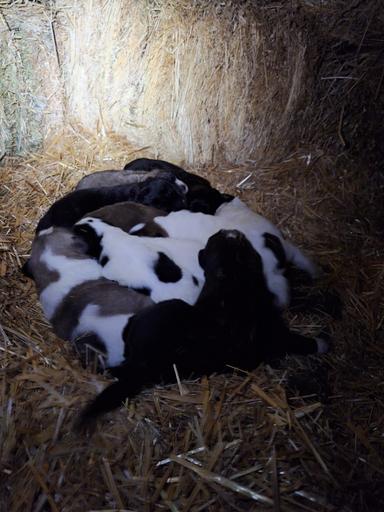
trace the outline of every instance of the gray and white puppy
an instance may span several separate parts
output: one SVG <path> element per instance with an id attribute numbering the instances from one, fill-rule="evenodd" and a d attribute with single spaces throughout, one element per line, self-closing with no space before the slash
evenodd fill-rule
<path id="1" fill-rule="evenodd" d="M 169 172 L 159 169 L 154 169 L 148 172 L 137 170 L 138 171 L 112 170 L 98 171 L 83 177 L 78 183 L 75 188 L 75 190 L 80 190 L 90 188 L 109 187 L 119 185 L 125 185 L 142 182 L 149 178 L 168 176 Z"/>
<path id="2" fill-rule="evenodd" d="M 149 297 L 128 288 L 106 279 L 101 278 L 96 280 L 87 281 L 71 289 L 60 304 L 51 320 L 54 331 L 61 338 L 75 342 L 81 352 L 81 346 L 84 342 L 105 354 L 105 363 L 107 367 L 113 367 L 119 365 L 124 359 L 124 333 L 132 316 L 150 305 L 155 304 Z"/>

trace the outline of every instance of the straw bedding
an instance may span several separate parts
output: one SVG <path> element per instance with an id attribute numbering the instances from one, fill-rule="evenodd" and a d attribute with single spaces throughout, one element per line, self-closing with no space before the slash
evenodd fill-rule
<path id="1" fill-rule="evenodd" d="M 33 284 L 19 273 L 20 264 L 28 253 L 36 222 L 51 202 L 70 189 L 81 176 L 96 169 L 117 168 L 132 159 L 149 153 L 126 144 L 115 136 L 100 139 L 79 131 L 70 136 L 53 139 L 44 152 L 25 159 L 8 159 L 1 171 L 0 310 L 1 320 L 0 509 L 6 511 L 148 510 L 197 511 L 239 510 L 330 511 L 380 510 L 384 507 L 383 420 L 383 281 L 382 203 L 378 200 L 383 191 L 382 178 L 339 163 L 336 173 L 333 161 L 314 154 L 296 154 L 273 166 L 256 168 L 252 162 L 239 166 L 197 169 L 222 191 L 234 192 L 283 228 L 284 232 L 328 269 L 320 286 L 338 290 L 344 304 L 343 317 L 339 322 L 322 313 L 308 315 L 289 313 L 291 326 L 311 335 L 326 327 L 335 341 L 332 354 L 307 358 L 289 358 L 276 368 L 261 366 L 248 374 L 234 368 L 231 373 L 149 390 L 101 421 L 92 439 L 72 433 L 71 426 L 81 406 L 108 382 L 108 377 L 83 368 L 70 345 L 56 338 L 41 314 Z"/>
<path id="2" fill-rule="evenodd" d="M 0 511 L 157 510 L 186 511 L 378 511 L 384 509 L 383 420 L 384 263 L 383 252 L 384 185 L 382 169 L 383 61 L 382 27 L 383 13 L 379 2 L 299 0 L 295 2 L 193 2 L 194 10 L 188 11 L 190 2 L 152 1 L 128 2 L 89 0 L 75 2 L 36 2 L 0 0 L 0 160 L 0 201 Z M 249 205 L 269 218 L 327 269 L 319 287 L 338 291 L 345 307 L 341 321 L 323 313 L 287 315 L 291 326 L 310 336 L 327 327 L 335 343 L 330 355 L 286 359 L 277 367 L 260 366 L 248 375 L 237 368 L 226 374 L 149 390 L 101 421 L 92 439 L 72 433 L 71 425 L 81 407 L 109 381 L 108 376 L 97 375 L 91 365 L 84 370 L 71 346 L 55 337 L 40 311 L 33 284 L 18 271 L 28 253 L 37 221 L 52 202 L 71 189 L 83 175 L 98 169 L 118 168 L 141 155 L 208 164 L 188 168 L 208 178 L 219 190 L 240 195 Z M 44 151 L 25 157 L 45 139 Z M 290 152 L 309 141 L 312 149 Z M 136 108 L 122 112 L 122 99 Z M 126 50 L 127 46 L 138 50 L 136 61 Z M 360 157 L 355 163 L 346 160 L 346 154 Z M 95 6 L 103 11 L 103 20 L 97 19 Z M 244 164 L 216 164 L 226 159 Z"/>

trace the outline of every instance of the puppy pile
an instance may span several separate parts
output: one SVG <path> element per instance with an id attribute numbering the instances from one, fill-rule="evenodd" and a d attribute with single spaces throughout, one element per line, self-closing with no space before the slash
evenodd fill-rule
<path id="1" fill-rule="evenodd" d="M 175 380 L 174 364 L 182 378 L 223 370 L 229 365 L 252 370 L 258 363 L 282 357 L 289 353 L 308 354 L 327 351 L 327 342 L 320 338 L 313 339 L 291 332 L 283 321 L 281 313 L 290 303 L 290 289 L 286 274 L 289 267 L 293 266 L 315 277 L 316 267 L 297 247 L 283 238 L 279 230 L 269 221 L 251 210 L 239 199 L 215 190 L 207 180 L 161 160 L 138 159 L 126 165 L 123 170 L 98 172 L 83 178 L 72 192 L 54 203 L 38 223 L 30 257 L 23 267 L 24 273 L 34 279 L 44 313 L 58 336 L 82 346 L 91 346 L 105 354 L 105 363 L 117 380 L 90 403 L 80 416 L 78 426 L 83 426 L 98 415 L 115 408 L 146 386 Z"/>

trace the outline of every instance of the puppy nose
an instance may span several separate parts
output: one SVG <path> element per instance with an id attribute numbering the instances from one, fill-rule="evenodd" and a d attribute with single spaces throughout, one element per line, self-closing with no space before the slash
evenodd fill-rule
<path id="1" fill-rule="evenodd" d="M 244 237 L 244 236 L 240 231 L 236 230 L 221 230 L 222 234 L 228 239 L 240 239 Z"/>

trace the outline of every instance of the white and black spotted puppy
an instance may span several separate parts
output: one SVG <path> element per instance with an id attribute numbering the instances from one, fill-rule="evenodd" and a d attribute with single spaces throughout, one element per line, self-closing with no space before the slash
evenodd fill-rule
<path id="1" fill-rule="evenodd" d="M 201 242 L 190 240 L 180 240 L 169 238 L 138 237 L 129 234 L 96 218 L 84 218 L 75 225 L 74 230 L 88 245 L 88 254 L 96 258 L 100 265 L 103 277 L 146 294 L 155 302 L 161 301 L 173 298 L 180 298 L 191 305 L 196 301 L 204 281 L 204 275 L 198 261 L 198 254 L 202 246 Z"/>
<path id="2" fill-rule="evenodd" d="M 314 277 L 316 273 L 316 268 L 309 258 L 304 255 L 301 250 L 290 242 L 284 239 L 279 229 L 268 220 L 250 209 L 241 199 L 236 198 L 220 206 L 214 215 L 210 215 L 183 210 L 169 213 L 167 216 L 155 217 L 151 225 L 151 230 L 156 224 L 167 233 L 169 237 L 173 238 L 194 240 L 205 246 L 210 236 L 222 229 L 237 229 L 245 235 L 262 258 L 264 275 L 269 289 L 276 297 L 276 305 L 281 308 L 289 306 L 289 285 L 284 274 L 289 263 Z M 139 226 L 140 231 L 135 227 L 130 230 L 142 235 L 146 234 L 145 227 Z"/>

